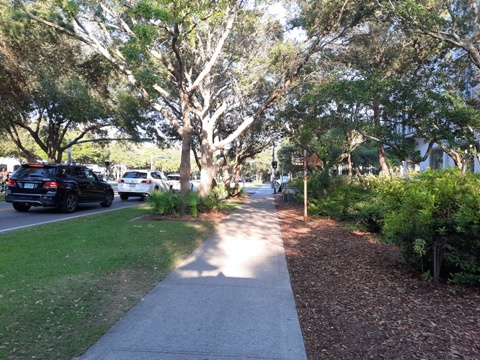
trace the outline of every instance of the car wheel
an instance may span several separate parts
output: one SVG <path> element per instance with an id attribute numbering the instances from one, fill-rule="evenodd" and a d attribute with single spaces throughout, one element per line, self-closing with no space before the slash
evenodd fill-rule
<path id="1" fill-rule="evenodd" d="M 101 202 L 101 206 L 104 207 L 110 207 L 112 205 L 114 197 L 114 193 L 112 191 L 108 191 L 105 195 L 105 198 L 103 202 Z"/>
<path id="2" fill-rule="evenodd" d="M 31 206 L 30 205 L 26 205 L 21 203 L 13 203 L 13 208 L 17 211 L 21 212 L 25 212 L 29 210 Z"/>
<path id="3" fill-rule="evenodd" d="M 120 199 L 124 201 L 128 200 L 129 196 L 124 194 L 120 194 Z"/>
<path id="4" fill-rule="evenodd" d="M 70 192 L 66 194 L 66 195 L 63 202 L 60 206 L 60 211 L 64 213 L 70 213 L 74 212 L 77 208 L 78 204 L 78 197 L 75 193 L 71 192 Z"/>

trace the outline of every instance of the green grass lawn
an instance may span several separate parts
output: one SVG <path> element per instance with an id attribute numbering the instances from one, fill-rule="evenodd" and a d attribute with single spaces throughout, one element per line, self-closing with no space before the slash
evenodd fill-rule
<path id="1" fill-rule="evenodd" d="M 0 359 L 70 359 L 81 354 L 112 326 L 115 322 L 173 269 L 177 264 L 194 250 L 212 232 L 214 225 L 210 223 L 191 222 L 144 221 L 131 220 L 151 211 L 144 205 L 137 207 L 110 212 L 100 215 L 88 216 L 68 221 L 29 228 L 0 235 Z"/>

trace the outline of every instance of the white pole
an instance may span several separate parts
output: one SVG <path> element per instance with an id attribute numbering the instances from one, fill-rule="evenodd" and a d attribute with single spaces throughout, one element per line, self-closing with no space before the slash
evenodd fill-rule
<path id="1" fill-rule="evenodd" d="M 307 191 L 307 154 L 305 149 L 304 152 L 304 158 L 303 156 L 304 162 L 304 221 L 307 222 L 308 220 L 308 210 Z"/>

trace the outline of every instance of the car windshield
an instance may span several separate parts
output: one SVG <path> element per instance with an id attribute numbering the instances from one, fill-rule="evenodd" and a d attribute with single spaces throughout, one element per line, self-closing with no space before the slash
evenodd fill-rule
<path id="1" fill-rule="evenodd" d="M 147 177 L 147 173 L 143 172 L 126 172 L 122 177 L 122 178 L 137 179 L 146 179 Z"/>
<path id="2" fill-rule="evenodd" d="M 47 167 L 27 166 L 23 166 L 19 168 L 15 174 L 15 177 L 20 179 L 21 178 L 50 178 L 50 179 L 55 177 L 55 171 L 56 169 L 52 167 Z"/>
<path id="3" fill-rule="evenodd" d="M 180 176 L 178 175 L 169 175 L 167 176 L 168 180 L 180 180 Z"/>

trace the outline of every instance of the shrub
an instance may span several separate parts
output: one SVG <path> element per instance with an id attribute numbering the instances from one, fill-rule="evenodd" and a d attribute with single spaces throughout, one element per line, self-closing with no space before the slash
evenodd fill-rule
<path id="1" fill-rule="evenodd" d="M 150 206 L 155 212 L 163 215 L 166 214 L 173 214 L 178 213 L 182 200 L 182 199 L 179 193 L 175 193 L 171 191 L 155 191 L 147 198 L 147 202 Z"/>
<path id="2" fill-rule="evenodd" d="M 353 184 L 347 185 L 337 181 L 335 185 L 330 184 L 330 190 L 320 197 L 311 197 L 309 192 L 309 205 L 308 210 L 311 215 L 326 216 L 342 221 L 346 220 L 355 221 L 362 221 L 372 213 L 376 211 L 370 206 L 370 191 L 357 184 Z"/>
<path id="3" fill-rule="evenodd" d="M 238 195 L 237 193 L 238 197 L 243 198 L 248 197 L 248 194 L 246 190 L 244 189 L 246 188 L 241 188 L 238 193 Z"/>
<path id="4" fill-rule="evenodd" d="M 193 218 L 194 217 L 198 217 L 198 213 L 199 211 L 198 207 L 201 203 L 201 201 L 200 197 L 197 192 L 190 190 L 183 196 L 183 201 L 186 206 L 191 210 Z"/>
<path id="5" fill-rule="evenodd" d="M 480 176 L 471 173 L 463 174 L 457 169 L 450 169 L 439 171 L 428 171 L 418 175 L 413 180 L 403 180 L 402 184 L 393 182 L 390 189 L 383 188 L 380 192 L 385 196 L 385 213 L 383 233 L 387 241 L 400 247 L 406 261 L 423 272 L 431 271 L 434 281 L 438 281 L 441 276 L 448 276 L 451 282 L 460 282 L 472 284 L 480 284 Z"/>
<path id="6" fill-rule="evenodd" d="M 332 177 L 326 172 L 320 172 L 313 176 L 309 177 L 307 181 L 307 187 L 308 195 L 309 199 L 319 199 L 329 195 L 332 189 L 344 185 L 348 185 L 348 180 L 343 177 Z M 300 190 L 303 195 L 304 187 L 304 182 L 303 178 L 299 178 L 292 181 L 290 181 L 289 185 L 296 188 Z"/>
<path id="7" fill-rule="evenodd" d="M 211 190 L 210 195 L 215 196 L 217 199 L 222 200 L 226 199 L 229 195 L 227 188 L 226 189 L 225 185 L 221 184 L 216 186 Z"/>
<path id="8" fill-rule="evenodd" d="M 224 199 L 228 197 L 228 192 L 226 188 L 222 185 L 218 186 L 215 186 L 210 192 L 207 197 L 203 200 L 203 204 L 207 210 L 212 210 L 217 211 L 221 209 L 222 205 Z"/>

